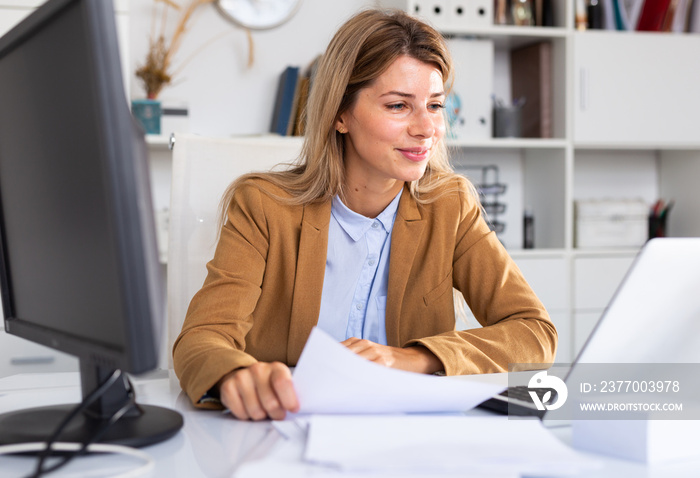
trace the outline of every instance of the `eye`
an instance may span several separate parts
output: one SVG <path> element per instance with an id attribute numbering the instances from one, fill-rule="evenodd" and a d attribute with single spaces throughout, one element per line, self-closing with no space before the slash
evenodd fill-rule
<path id="1" fill-rule="evenodd" d="M 403 103 L 393 103 L 395 104 L 391 104 L 387 105 L 387 109 L 391 110 L 392 111 L 402 111 L 407 106 Z"/>
<path id="2" fill-rule="evenodd" d="M 445 105 L 441 103 L 435 103 L 429 105 L 429 109 L 430 109 L 433 111 L 437 111 L 441 110 L 445 108 Z"/>

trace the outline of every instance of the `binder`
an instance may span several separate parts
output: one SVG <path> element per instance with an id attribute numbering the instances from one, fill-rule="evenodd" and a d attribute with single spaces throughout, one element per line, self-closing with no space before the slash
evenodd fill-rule
<path id="1" fill-rule="evenodd" d="M 284 136 L 292 134 L 293 130 L 296 113 L 296 107 L 298 102 L 300 71 L 299 67 L 293 66 L 288 66 L 283 72 L 280 77 L 274 108 L 270 132 L 279 134 Z"/>
<path id="2" fill-rule="evenodd" d="M 451 96 L 458 98 L 457 110 L 452 118 L 448 117 L 454 122 L 450 125 L 449 136 L 456 139 L 486 139 L 492 137 L 492 120 L 491 116 L 492 106 L 494 59 L 494 40 L 455 38 L 448 40 L 448 46 L 453 57 L 455 66 L 454 82 L 451 89 Z"/>
<path id="3" fill-rule="evenodd" d="M 637 26 L 637 31 L 661 31 L 666 13 L 672 0 L 645 0 L 642 8 Z"/>
<path id="4" fill-rule="evenodd" d="M 691 7 L 690 5 L 688 16 L 689 16 L 688 27 L 688 32 L 700 33 L 700 0 L 696 0 L 698 1 L 693 1 Z"/>
<path id="5" fill-rule="evenodd" d="M 613 0 L 602 0 L 604 29 L 607 30 L 615 30 L 617 29 L 615 21 L 615 10 L 613 4 Z"/>
<path id="6" fill-rule="evenodd" d="M 642 8 L 646 0 L 624 0 L 623 3 L 626 11 L 627 23 L 627 29 L 634 31 L 638 24 Z"/>
<path id="7" fill-rule="evenodd" d="M 550 41 L 543 41 L 530 45 L 512 50 L 510 55 L 511 71 L 511 92 L 513 100 L 525 97 L 525 102 L 522 108 L 522 136 L 534 138 L 552 138 L 552 45 Z"/>

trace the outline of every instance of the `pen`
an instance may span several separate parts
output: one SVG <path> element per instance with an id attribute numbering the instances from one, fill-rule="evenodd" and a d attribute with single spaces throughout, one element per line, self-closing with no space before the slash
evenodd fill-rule
<path id="1" fill-rule="evenodd" d="M 675 202 L 674 200 L 670 200 L 662 210 L 660 213 L 659 217 L 662 218 L 666 217 L 672 208 L 674 206 Z"/>

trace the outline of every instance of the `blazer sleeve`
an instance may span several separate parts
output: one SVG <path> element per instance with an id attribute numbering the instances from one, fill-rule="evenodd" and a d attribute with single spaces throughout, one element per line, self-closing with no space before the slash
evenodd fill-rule
<path id="1" fill-rule="evenodd" d="M 189 306 L 182 330 L 173 347 L 173 358 L 175 373 L 179 377 L 181 386 L 195 405 L 206 408 L 218 407 L 218 403 L 201 399 L 223 376 L 233 370 L 253 364 L 257 361 L 244 351 L 246 346 L 245 338 L 252 325 L 252 315 L 260 295 L 269 243 L 268 232 L 260 189 L 244 184 L 237 191 L 229 207 L 226 223 L 222 229 L 213 259 L 207 265 L 208 273 L 202 288 L 195 294 Z"/>
<path id="2" fill-rule="evenodd" d="M 474 316 L 483 327 L 461 331 L 452 331 L 414 341 L 409 344 L 420 344 L 428 348 L 442 361 L 447 375 L 503 372 L 508 371 L 509 364 L 518 364 L 519 369 L 536 369 L 553 362 L 557 343 L 557 332 L 547 312 L 500 241 L 487 225 L 477 202 L 470 194 L 460 192 L 460 215 L 456 230 L 453 260 L 453 284 L 463 295 Z"/>

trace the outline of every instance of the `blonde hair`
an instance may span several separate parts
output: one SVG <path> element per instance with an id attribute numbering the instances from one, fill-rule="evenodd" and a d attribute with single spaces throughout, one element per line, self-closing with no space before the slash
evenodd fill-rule
<path id="1" fill-rule="evenodd" d="M 335 128 L 338 118 L 353 105 L 359 91 L 368 86 L 385 71 L 398 58 L 404 55 L 438 67 L 445 84 L 449 84 L 453 71 L 452 59 L 443 37 L 434 28 L 399 10 L 368 9 L 357 13 L 339 28 L 319 62 L 318 68 L 313 80 L 304 117 L 306 122 L 304 141 L 300 155 L 287 170 L 252 173 L 241 176 L 230 185 L 223 196 L 220 207 L 221 223 L 225 222 L 227 209 L 238 186 L 249 179 L 258 178 L 264 179 L 288 193 L 290 197 L 277 199 L 293 204 L 303 205 L 328 200 L 337 195 L 344 197 L 343 137 Z M 428 193 L 437 190 L 443 190 L 446 183 L 451 183 L 447 189 L 473 192 L 473 187 L 464 177 L 454 173 L 450 165 L 446 146 L 443 139 L 435 148 L 422 178 L 409 184 L 410 193 L 419 203 L 435 200 Z"/>

